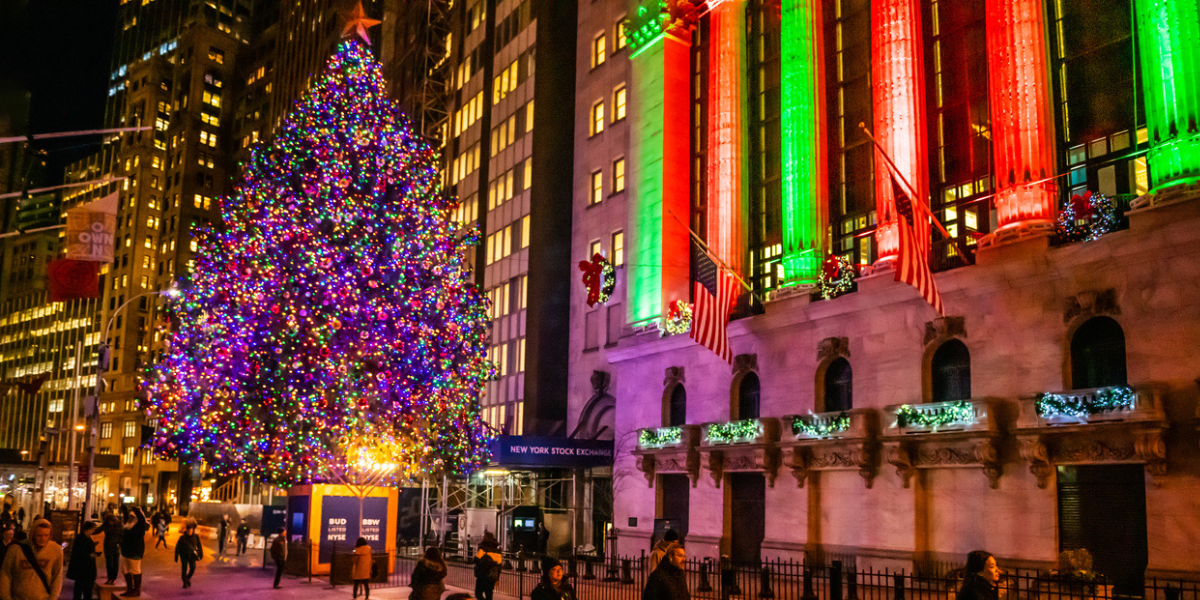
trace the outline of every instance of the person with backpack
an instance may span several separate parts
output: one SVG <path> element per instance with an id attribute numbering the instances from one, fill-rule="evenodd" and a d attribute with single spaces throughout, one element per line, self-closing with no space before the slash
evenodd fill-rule
<path id="1" fill-rule="evenodd" d="M 89 521 L 84 523 L 79 534 L 73 539 L 72 550 L 67 570 L 66 577 L 74 581 L 73 600 L 91 600 L 97 577 L 96 557 L 100 554 L 97 550 L 92 534 L 96 532 L 96 523 Z"/>
<path id="2" fill-rule="evenodd" d="M 145 550 L 145 536 L 149 528 L 149 524 L 141 507 L 134 507 L 126 516 L 119 546 L 122 559 L 122 566 L 125 573 L 127 590 L 119 596 L 126 597 L 139 597 L 141 593 L 141 586 L 142 578 L 141 565 Z"/>
<path id="3" fill-rule="evenodd" d="M 475 588 L 475 600 L 493 600 L 494 589 L 500 577 L 503 560 L 500 547 L 494 535 L 489 531 L 485 531 L 475 558 L 474 574 L 476 579 Z"/>
<path id="4" fill-rule="evenodd" d="M 372 576 L 373 556 L 372 551 L 365 537 L 359 537 L 356 543 L 353 559 L 352 576 L 354 585 L 352 599 L 357 597 L 361 585 L 365 599 L 369 600 L 370 589 L 369 584 Z"/>
<path id="5" fill-rule="evenodd" d="M 29 541 L 20 542 L 9 548 L 0 565 L 0 598 L 7 600 L 58 600 L 63 584 L 63 551 L 59 545 L 50 542 L 51 528 L 50 522 L 44 519 L 36 519 L 31 526 Z"/>
<path id="6" fill-rule="evenodd" d="M 284 527 L 279 529 L 270 547 L 270 554 L 275 564 L 276 569 L 274 581 L 274 589 L 279 589 L 282 574 L 285 566 L 287 541 Z"/>
<path id="7" fill-rule="evenodd" d="M 181 575 L 184 589 L 191 587 L 191 579 L 195 572 L 196 565 L 203 555 L 202 541 L 195 532 L 196 526 L 194 522 L 188 520 L 185 530 L 181 535 L 177 543 L 175 555 L 175 561 L 181 564 Z"/>

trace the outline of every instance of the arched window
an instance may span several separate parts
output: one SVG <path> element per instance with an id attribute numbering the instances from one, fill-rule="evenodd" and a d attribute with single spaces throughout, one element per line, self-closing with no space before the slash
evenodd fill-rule
<path id="1" fill-rule="evenodd" d="M 759 379 L 755 373 L 749 372 L 744 375 L 739 385 L 738 402 L 738 410 L 737 419 L 751 419 L 758 418 L 760 413 L 760 383 Z"/>
<path id="2" fill-rule="evenodd" d="M 1125 340 L 1122 328 L 1114 319 L 1104 316 L 1091 318 L 1080 326 L 1073 335 L 1071 343 L 1072 389 L 1082 389 L 1123 385 L 1127 384 Z"/>
<path id="3" fill-rule="evenodd" d="M 850 410 L 852 406 L 852 371 L 850 363 L 843 357 L 838 357 L 827 366 L 824 376 L 824 411 L 829 412 Z"/>
<path id="4" fill-rule="evenodd" d="M 668 421 L 667 426 L 677 426 L 686 424 L 687 417 L 686 413 L 687 397 L 685 388 L 682 384 L 677 383 L 672 390 L 670 395 L 668 411 Z"/>
<path id="5" fill-rule="evenodd" d="M 969 399 L 971 395 L 970 370 L 970 358 L 968 349 L 962 342 L 956 339 L 951 339 L 940 346 L 935 352 L 932 359 L 931 367 L 932 401 L 937 402 Z"/>

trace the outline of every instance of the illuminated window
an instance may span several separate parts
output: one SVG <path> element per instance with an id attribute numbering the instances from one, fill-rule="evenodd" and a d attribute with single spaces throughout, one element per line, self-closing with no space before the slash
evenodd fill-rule
<path id="1" fill-rule="evenodd" d="M 588 257 L 593 257 L 598 254 L 602 254 L 602 244 L 599 240 L 591 241 L 589 248 Z"/>
<path id="2" fill-rule="evenodd" d="M 136 421 L 131 420 L 127 420 L 124 424 L 123 433 L 123 437 L 127 438 L 136 437 L 138 434 L 138 426 Z"/>
<path id="3" fill-rule="evenodd" d="M 590 135 L 593 136 L 603 132 L 605 126 L 604 115 L 604 102 L 601 100 L 592 105 L 591 109 L 590 130 Z"/>
<path id="4" fill-rule="evenodd" d="M 611 258 L 613 265 L 619 267 L 624 265 L 624 235 L 622 231 L 618 231 L 612 234 L 612 243 L 611 248 L 612 254 Z"/>
<path id="5" fill-rule="evenodd" d="M 521 247 L 526 248 L 530 245 L 530 215 L 526 215 L 522 218 L 521 227 Z"/>
<path id="6" fill-rule="evenodd" d="M 132 447 L 125 447 L 122 458 L 122 464 L 127 465 L 131 465 L 135 464 L 135 457 L 136 447 L 130 446 Z"/>
<path id="7" fill-rule="evenodd" d="M 589 203 L 593 205 L 601 202 L 603 198 L 602 184 L 603 180 L 602 172 L 598 170 L 591 173 L 591 187 Z"/>
<path id="8" fill-rule="evenodd" d="M 627 102 L 627 87 L 623 84 L 614 91 L 613 98 L 613 123 L 623 120 L 626 116 Z"/>
<path id="9" fill-rule="evenodd" d="M 593 69 L 603 64 L 606 59 L 606 37 L 604 32 L 600 32 L 593 40 L 592 45 L 591 66 Z"/>
<path id="10" fill-rule="evenodd" d="M 625 21 L 623 17 L 622 19 L 618 20 L 615 27 L 615 52 L 624 49 L 627 45 L 627 35 Z"/>
<path id="11" fill-rule="evenodd" d="M 534 122 L 534 101 L 531 100 L 526 106 L 526 132 L 532 131 Z"/>
<path id="12" fill-rule="evenodd" d="M 113 422 L 103 422 L 100 426 L 100 435 L 99 433 L 101 439 L 111 439 L 113 432 Z M 102 412 L 107 412 L 106 410 Z"/>
<path id="13" fill-rule="evenodd" d="M 213 61 L 219 64 L 223 64 L 224 60 L 224 52 L 214 47 L 210 47 L 208 53 L 208 59 Z"/>
<path id="14" fill-rule="evenodd" d="M 612 178 L 612 193 L 618 193 L 624 191 L 625 187 L 625 161 L 624 157 L 616 159 L 613 163 Z"/>

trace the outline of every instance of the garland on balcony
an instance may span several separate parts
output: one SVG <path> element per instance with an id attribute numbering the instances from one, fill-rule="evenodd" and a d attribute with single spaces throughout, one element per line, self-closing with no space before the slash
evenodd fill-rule
<path id="1" fill-rule="evenodd" d="M 742 440 L 753 439 L 758 436 L 758 424 L 757 420 L 751 419 L 723 423 L 713 424 L 709 426 L 708 433 L 708 437 L 710 441 L 718 443 L 730 443 Z"/>
<path id="2" fill-rule="evenodd" d="M 1060 238 L 1065 242 L 1086 241 L 1093 241 L 1116 229 L 1118 222 L 1117 208 L 1115 202 L 1103 194 L 1089 191 L 1082 195 L 1074 195 L 1059 213 L 1056 226 L 1056 230 Z"/>
<path id="3" fill-rule="evenodd" d="M 825 424 L 807 421 L 803 417 L 798 415 L 793 417 L 792 422 L 792 431 L 794 436 L 806 435 L 813 437 L 825 437 L 829 435 L 847 430 L 850 426 L 850 417 L 848 413 L 842 412 L 833 420 Z"/>
<path id="4" fill-rule="evenodd" d="M 850 261 L 843 256 L 830 255 L 823 261 L 821 276 L 818 282 L 818 293 L 822 298 L 827 300 L 842 294 L 850 290 L 853 284 L 856 273 Z"/>
<path id="5" fill-rule="evenodd" d="M 1043 418 L 1060 417 L 1068 417 L 1079 418 L 1108 411 L 1132 409 L 1136 395 L 1135 391 L 1126 385 L 1099 389 L 1092 395 L 1078 396 L 1050 393 L 1041 393 L 1037 395 L 1036 408 L 1038 416 Z"/>
<path id="6" fill-rule="evenodd" d="M 668 313 L 663 319 L 661 327 L 663 331 L 663 335 L 674 335 L 687 333 L 691 328 L 693 313 L 691 304 L 683 300 L 675 300 L 670 306 Z"/>
<path id="7" fill-rule="evenodd" d="M 896 412 L 898 426 L 902 428 L 909 427 L 927 427 L 934 428 L 951 424 L 964 423 L 974 420 L 974 410 L 972 404 L 964 400 L 955 402 L 946 407 L 942 410 L 934 413 L 915 410 L 911 405 L 901 405 Z"/>
<path id="8" fill-rule="evenodd" d="M 678 444 L 681 440 L 682 429 L 679 427 L 664 427 L 662 428 L 642 429 L 639 435 L 639 446 L 646 447 L 663 447 L 667 445 Z"/>

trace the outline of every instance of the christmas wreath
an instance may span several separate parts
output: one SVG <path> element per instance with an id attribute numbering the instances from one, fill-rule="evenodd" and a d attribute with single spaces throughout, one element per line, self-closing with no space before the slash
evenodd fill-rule
<path id="1" fill-rule="evenodd" d="M 587 303 L 589 307 L 593 306 L 597 303 L 604 303 L 608 301 L 614 291 L 616 282 L 615 269 L 611 263 L 600 254 L 596 252 L 590 261 L 583 261 L 579 262 L 579 268 L 583 273 L 583 282 L 588 292 Z"/>
<path id="2" fill-rule="evenodd" d="M 1065 242 L 1086 241 L 1093 241 L 1114 230 L 1118 224 L 1117 208 L 1115 202 L 1103 194 L 1089 191 L 1081 195 L 1075 194 L 1058 214 L 1056 230 L 1060 238 Z"/>
<path id="3" fill-rule="evenodd" d="M 691 330 L 692 318 L 692 305 L 684 300 L 677 300 L 671 303 L 667 314 L 663 321 L 662 328 L 665 335 L 673 335 L 685 333 Z"/>
<path id="4" fill-rule="evenodd" d="M 853 284 L 856 273 L 854 268 L 848 259 L 842 256 L 831 255 L 826 257 L 822 264 L 822 272 L 818 284 L 818 292 L 823 299 L 830 299 L 849 291 Z"/>

